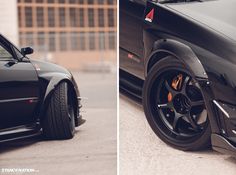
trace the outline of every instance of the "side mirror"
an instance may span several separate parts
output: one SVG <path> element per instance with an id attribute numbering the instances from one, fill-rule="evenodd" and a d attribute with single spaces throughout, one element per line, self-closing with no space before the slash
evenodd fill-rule
<path id="1" fill-rule="evenodd" d="M 23 55 L 24 56 L 30 54 L 32 54 L 34 52 L 33 48 L 29 47 L 24 47 L 26 48 L 21 48 L 21 52 Z"/>

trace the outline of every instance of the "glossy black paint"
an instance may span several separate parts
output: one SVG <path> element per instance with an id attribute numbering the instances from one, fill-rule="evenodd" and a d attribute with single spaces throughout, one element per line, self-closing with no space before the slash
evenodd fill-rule
<path id="1" fill-rule="evenodd" d="M 21 48 L 21 52 L 23 56 L 25 56 L 33 53 L 34 52 L 33 48 L 29 47 L 24 47 L 26 48 Z"/>
<path id="2" fill-rule="evenodd" d="M 75 106 L 79 108 L 81 106 L 80 101 L 77 97 L 80 97 L 79 91 L 76 83 L 71 73 L 64 68 L 54 64 L 30 59 L 24 56 L 26 53 L 22 54 L 14 45 L 1 35 L 0 36 L 0 46 L 12 56 L 4 59 L 0 52 L 0 142 L 6 140 L 12 140 L 12 137 L 25 137 L 25 135 L 33 135 L 32 130 L 38 131 L 41 129 L 40 124 L 40 120 L 43 119 L 45 111 L 47 107 L 48 101 L 56 86 L 62 81 L 67 81 L 71 88 L 74 98 Z M 32 52 L 28 47 L 28 54 Z M 79 115 L 78 111 L 76 115 Z"/>
<path id="3" fill-rule="evenodd" d="M 232 145 L 236 146 L 236 114 L 235 110 L 236 106 L 236 29 L 236 14 L 234 8 L 236 5 L 236 1 L 230 0 L 227 1 L 221 0 L 198 2 L 168 3 L 164 4 L 147 1 L 146 4 L 138 0 L 134 2 L 127 0 L 120 1 L 120 55 L 121 85 L 125 80 L 138 86 L 136 82 L 144 81 L 151 67 L 157 62 L 168 55 L 174 56 L 185 64 L 200 83 L 205 99 L 212 130 L 212 133 L 220 135 L 227 140 Z M 152 21 L 146 21 L 144 17 L 154 8 L 154 17 Z M 122 87 L 131 91 L 131 86 L 126 84 Z M 137 80 L 132 79 L 129 75 L 135 76 Z"/>

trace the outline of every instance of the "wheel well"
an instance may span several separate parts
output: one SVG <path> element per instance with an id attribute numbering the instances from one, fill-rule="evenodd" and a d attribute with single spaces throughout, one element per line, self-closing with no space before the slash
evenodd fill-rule
<path id="1" fill-rule="evenodd" d="M 73 99 L 75 112 L 75 116 L 79 115 L 78 114 L 77 107 L 78 109 L 78 102 L 76 92 L 73 85 L 70 81 L 63 81 L 67 83 L 68 83 L 69 87 L 71 90 L 72 95 Z M 60 83 L 63 82 L 62 80 Z"/>
<path id="2" fill-rule="evenodd" d="M 78 104 L 76 92 L 72 83 L 68 80 L 63 80 L 59 82 L 55 87 L 48 95 L 47 99 L 46 100 L 42 105 L 43 105 L 42 108 L 42 110 L 39 115 L 41 120 L 42 119 L 44 118 L 44 117 L 49 104 L 49 99 L 51 98 L 52 94 L 57 86 L 61 83 L 65 82 L 70 86 L 68 87 L 72 90 L 71 92 L 74 99 L 73 98 L 74 102 L 74 108 L 76 109 L 75 112 L 75 116 L 79 115 L 78 114 L 77 108 Z"/>
<path id="3" fill-rule="evenodd" d="M 147 74 L 150 70 L 155 64 L 156 63 L 162 59 L 162 58 L 166 58 L 165 57 L 170 55 L 170 54 L 163 51 L 159 52 L 158 52 L 153 55 L 152 56 L 149 60 L 148 62 L 147 69 Z"/>

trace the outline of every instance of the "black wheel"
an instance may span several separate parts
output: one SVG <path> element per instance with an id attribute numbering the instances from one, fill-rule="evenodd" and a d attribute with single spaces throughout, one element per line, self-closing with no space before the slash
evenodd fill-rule
<path id="1" fill-rule="evenodd" d="M 46 138 L 51 139 L 69 139 L 73 137 L 75 132 L 75 112 L 72 94 L 68 85 L 66 82 L 61 82 L 56 88 L 54 92 L 51 97 L 46 113 L 46 115 L 43 121 L 43 132 Z"/>
<path id="2" fill-rule="evenodd" d="M 153 131 L 165 142 L 176 148 L 183 150 L 199 150 L 208 147 L 210 144 L 210 133 L 211 131 L 204 100 L 200 87 L 196 80 L 195 80 L 188 69 L 178 60 L 173 57 L 169 56 L 160 61 L 152 67 L 145 81 L 143 91 L 143 104 L 146 117 Z"/>

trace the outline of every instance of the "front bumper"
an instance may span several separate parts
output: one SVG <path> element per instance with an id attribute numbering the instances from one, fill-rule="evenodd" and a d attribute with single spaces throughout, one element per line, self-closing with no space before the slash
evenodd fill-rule
<path id="1" fill-rule="evenodd" d="M 75 126 L 77 127 L 85 123 L 86 121 L 86 120 L 82 118 L 81 111 L 82 106 L 81 103 L 81 97 L 76 98 L 78 99 L 78 102 L 77 115 L 75 119 Z"/>
<path id="2" fill-rule="evenodd" d="M 236 158 L 236 147 L 228 140 L 222 136 L 217 134 L 212 134 L 211 137 L 212 148 L 217 151 L 221 153 L 226 154 L 233 156 L 235 156 Z"/>
<path id="3" fill-rule="evenodd" d="M 220 120 L 219 124 L 220 128 L 220 133 L 213 133 L 211 136 L 211 140 L 213 149 L 219 152 L 221 152 L 225 154 L 229 154 L 235 156 L 236 156 L 236 106 L 219 101 L 213 100 L 214 105 Z"/>

